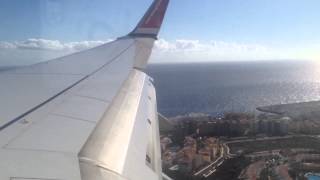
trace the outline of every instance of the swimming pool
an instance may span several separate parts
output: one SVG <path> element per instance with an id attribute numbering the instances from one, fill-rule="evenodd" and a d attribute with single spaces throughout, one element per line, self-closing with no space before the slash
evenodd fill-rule
<path id="1" fill-rule="evenodd" d="M 320 176 L 316 175 L 311 175 L 307 176 L 308 178 L 308 180 L 320 180 Z"/>

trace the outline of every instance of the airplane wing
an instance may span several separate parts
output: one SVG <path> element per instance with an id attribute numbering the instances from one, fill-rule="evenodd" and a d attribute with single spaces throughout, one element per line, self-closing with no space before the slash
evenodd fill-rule
<path id="1" fill-rule="evenodd" d="M 143 72 L 146 65 L 164 17 L 169 0 L 155 0 L 136 28 L 129 34 L 114 41 L 95 48 L 45 62 L 33 65 L 1 72 L 0 79 L 0 180 L 6 180 L 121 180 L 162 179 L 161 160 L 155 89 L 151 78 Z"/>

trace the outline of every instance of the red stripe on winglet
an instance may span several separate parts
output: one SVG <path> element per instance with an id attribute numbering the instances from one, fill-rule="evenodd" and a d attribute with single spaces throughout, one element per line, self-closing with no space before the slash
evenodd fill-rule
<path id="1" fill-rule="evenodd" d="M 142 28 L 160 28 L 161 25 L 163 21 L 164 17 L 164 15 L 166 11 L 168 4 L 169 0 L 157 0 L 152 6 L 150 10 L 145 17 L 139 27 Z"/>
<path id="2" fill-rule="evenodd" d="M 130 33 L 129 32 L 129 36 L 146 36 L 154 38 L 157 38 L 158 33 L 162 24 L 167 8 L 170 0 L 155 0 L 150 7 L 139 23 L 134 30 Z"/>

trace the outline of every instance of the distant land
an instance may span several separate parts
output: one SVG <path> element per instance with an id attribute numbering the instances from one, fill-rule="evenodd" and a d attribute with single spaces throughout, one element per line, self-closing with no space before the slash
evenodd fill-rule
<path id="1" fill-rule="evenodd" d="M 308 102 L 294 103 L 289 104 L 269 105 L 271 106 L 258 107 L 257 110 L 268 113 L 272 113 L 276 114 L 290 117 L 290 118 L 299 120 L 302 119 L 315 120 L 319 120 L 320 118 L 320 101 L 312 101 Z"/>

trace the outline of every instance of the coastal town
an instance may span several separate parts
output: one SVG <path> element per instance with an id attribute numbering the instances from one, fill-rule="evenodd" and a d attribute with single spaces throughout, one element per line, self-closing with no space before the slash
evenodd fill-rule
<path id="1" fill-rule="evenodd" d="M 194 113 L 184 116 L 180 116 L 168 119 L 166 124 L 160 123 L 162 159 L 164 172 L 174 179 L 180 180 L 231 179 L 246 179 L 250 180 L 261 179 L 301 179 L 312 180 L 312 177 L 318 177 L 320 170 L 320 125 L 313 116 L 313 118 L 300 114 L 295 116 L 285 112 L 279 113 L 269 111 L 270 107 L 261 107 L 259 114 L 245 113 L 226 113 L 221 117 L 216 117 L 206 114 L 198 114 Z"/>

